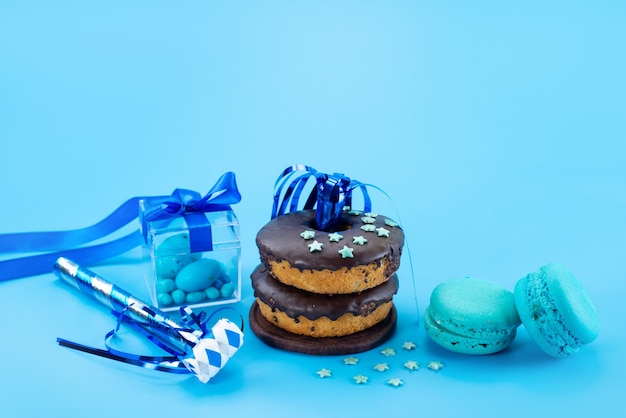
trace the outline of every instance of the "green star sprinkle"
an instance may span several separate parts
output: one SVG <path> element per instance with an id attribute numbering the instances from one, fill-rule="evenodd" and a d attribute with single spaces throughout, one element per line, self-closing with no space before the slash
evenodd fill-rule
<path id="1" fill-rule="evenodd" d="M 357 216 L 362 214 L 362 211 L 358 210 L 350 210 L 348 213 L 353 216 Z"/>
<path id="2" fill-rule="evenodd" d="M 368 377 L 360 374 L 353 377 L 354 381 L 355 379 L 356 384 L 363 384 L 367 383 L 368 379 Z"/>
<path id="3" fill-rule="evenodd" d="M 360 219 L 366 224 L 372 224 L 374 223 L 376 219 L 372 217 L 366 216 L 365 216 Z"/>
<path id="4" fill-rule="evenodd" d="M 362 236 L 356 236 L 354 237 L 353 238 L 353 244 L 361 245 L 365 245 L 365 242 L 366 244 L 368 240 Z"/>
<path id="5" fill-rule="evenodd" d="M 344 245 L 344 246 L 340 251 L 339 249 L 338 253 L 341 254 L 342 258 L 354 258 L 353 252 L 353 248 L 350 248 Z"/>
<path id="6" fill-rule="evenodd" d="M 432 370 L 435 371 L 437 371 L 443 368 L 445 366 L 439 361 L 430 361 L 427 367 Z"/>
<path id="7" fill-rule="evenodd" d="M 375 225 L 371 224 L 365 224 L 360 227 L 363 231 L 370 232 L 372 232 L 376 230 L 376 229 Z"/>
<path id="8" fill-rule="evenodd" d="M 315 373 L 319 375 L 320 378 L 332 377 L 332 373 L 331 370 L 323 368 Z"/>
<path id="9" fill-rule="evenodd" d="M 349 365 L 354 365 L 358 363 L 359 359 L 354 357 L 348 357 L 343 359 L 344 363 L 344 364 Z"/>
<path id="10" fill-rule="evenodd" d="M 412 342 L 407 341 L 402 344 L 402 348 L 406 350 L 410 351 L 416 348 L 416 344 Z"/>
<path id="11" fill-rule="evenodd" d="M 363 214 L 368 217 L 376 218 L 378 215 L 377 213 L 369 212 Z"/>
<path id="12" fill-rule="evenodd" d="M 310 230 L 304 230 L 300 235 L 302 238 L 306 240 L 311 239 L 315 237 L 315 232 Z"/>
<path id="13" fill-rule="evenodd" d="M 386 383 L 389 385 L 396 387 L 398 387 L 404 384 L 404 383 L 401 379 L 397 378 L 391 378 L 393 379 L 389 379 Z"/>
<path id="14" fill-rule="evenodd" d="M 378 235 L 378 236 L 385 237 L 389 237 L 390 231 L 382 227 L 380 227 L 375 229 Z"/>
<path id="15" fill-rule="evenodd" d="M 395 227 L 399 226 L 399 224 L 392 220 L 388 218 L 386 218 L 384 222 L 386 226 Z"/>
<path id="16" fill-rule="evenodd" d="M 313 243 L 309 244 L 308 244 L 310 251 L 310 252 L 321 251 L 322 251 L 322 249 L 323 243 L 321 243 L 315 240 Z"/>
<path id="17" fill-rule="evenodd" d="M 378 363 L 372 368 L 375 370 L 382 372 L 389 370 L 389 367 L 387 363 Z"/>
<path id="18" fill-rule="evenodd" d="M 396 355 L 396 353 L 394 349 L 389 347 L 384 349 L 381 352 L 385 357 L 394 356 Z"/>
<path id="19" fill-rule="evenodd" d="M 330 242 L 339 242 L 343 237 L 344 236 L 340 234 L 335 232 L 336 233 L 333 233 L 329 234 L 329 238 Z"/>
<path id="20" fill-rule="evenodd" d="M 419 368 L 419 363 L 416 361 L 410 360 L 404 363 L 404 367 L 410 370 L 418 370 Z"/>

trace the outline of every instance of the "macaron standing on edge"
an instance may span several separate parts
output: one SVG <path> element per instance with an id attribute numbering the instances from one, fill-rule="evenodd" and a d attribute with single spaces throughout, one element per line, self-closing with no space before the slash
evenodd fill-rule
<path id="1" fill-rule="evenodd" d="M 582 346 L 591 342 L 597 338 L 599 329 L 597 311 L 582 284 L 572 272 L 562 265 L 555 263 L 550 263 L 529 274 L 517 282 L 514 292 L 517 310 L 527 332 L 545 353 L 557 358 L 566 357 L 579 351 Z"/>

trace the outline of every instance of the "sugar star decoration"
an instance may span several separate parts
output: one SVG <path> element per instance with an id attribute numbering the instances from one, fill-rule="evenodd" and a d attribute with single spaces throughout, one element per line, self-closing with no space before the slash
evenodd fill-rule
<path id="1" fill-rule="evenodd" d="M 354 381 L 355 379 L 356 384 L 363 384 L 367 383 L 368 379 L 368 377 L 360 374 L 353 377 Z"/>
<path id="2" fill-rule="evenodd" d="M 335 232 L 328 235 L 329 237 L 329 241 L 332 242 L 338 242 L 344 237 L 340 234 Z"/>
<path id="3" fill-rule="evenodd" d="M 432 370 L 437 371 L 443 368 L 445 366 L 439 361 L 430 361 L 427 367 Z"/>
<path id="4" fill-rule="evenodd" d="M 385 357 L 394 356 L 396 355 L 396 353 L 394 349 L 389 347 L 386 348 L 381 351 L 381 352 Z"/>
<path id="5" fill-rule="evenodd" d="M 378 215 L 377 213 L 369 212 L 363 214 L 368 217 L 376 218 Z"/>
<path id="6" fill-rule="evenodd" d="M 313 243 L 309 244 L 308 244 L 310 251 L 310 252 L 321 251 L 322 251 L 322 249 L 323 243 L 321 243 L 316 240 Z"/>
<path id="7" fill-rule="evenodd" d="M 366 224 L 372 224 L 377 220 L 374 218 L 369 216 L 365 216 L 360 219 Z"/>
<path id="8" fill-rule="evenodd" d="M 387 363 L 378 363 L 372 368 L 375 370 L 382 372 L 389 370 L 389 367 Z"/>
<path id="9" fill-rule="evenodd" d="M 410 351 L 416 348 L 416 344 L 412 342 L 407 342 L 409 341 L 402 343 L 402 348 L 406 350 Z"/>
<path id="10" fill-rule="evenodd" d="M 392 386 L 397 387 L 398 387 L 405 383 L 401 379 L 397 378 L 392 378 L 387 381 L 387 385 L 388 384 Z"/>
<path id="11" fill-rule="evenodd" d="M 404 367 L 410 370 L 418 370 L 419 368 L 419 364 L 417 361 L 409 360 L 404 363 Z"/>
<path id="12" fill-rule="evenodd" d="M 362 211 L 358 210 L 351 210 L 347 213 L 349 213 L 349 215 L 354 216 L 358 216 L 362 214 Z"/>
<path id="13" fill-rule="evenodd" d="M 306 240 L 311 239 L 315 237 L 315 232 L 310 230 L 304 230 L 300 235 L 302 238 Z"/>
<path id="14" fill-rule="evenodd" d="M 344 245 L 344 246 L 340 251 L 339 249 L 338 253 L 341 254 L 342 258 L 354 258 L 353 252 L 353 248 L 350 248 Z"/>
<path id="15" fill-rule="evenodd" d="M 399 224 L 392 220 L 388 218 L 386 218 L 384 222 L 386 226 L 395 227 L 399 226 Z"/>
<path id="16" fill-rule="evenodd" d="M 359 227 L 364 231 L 369 232 L 373 232 L 376 230 L 376 226 L 372 224 L 366 224 Z"/>
<path id="17" fill-rule="evenodd" d="M 324 368 L 323 368 L 315 373 L 319 375 L 320 378 L 332 377 L 332 373 L 331 370 Z"/>
<path id="18" fill-rule="evenodd" d="M 355 357 L 348 357 L 343 359 L 344 363 L 344 364 L 349 365 L 355 365 L 358 363 L 359 359 Z"/>
<path id="19" fill-rule="evenodd" d="M 390 231 L 382 227 L 380 227 L 375 229 L 376 232 L 379 237 L 389 237 Z"/>
<path id="20" fill-rule="evenodd" d="M 354 237 L 353 238 L 353 244 L 360 245 L 365 245 L 365 242 L 366 244 L 368 240 L 362 236 L 356 236 Z"/>

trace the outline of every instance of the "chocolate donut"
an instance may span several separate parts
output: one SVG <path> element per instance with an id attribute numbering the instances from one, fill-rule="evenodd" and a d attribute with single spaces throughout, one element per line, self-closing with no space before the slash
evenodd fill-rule
<path id="1" fill-rule="evenodd" d="M 271 275 L 284 284 L 314 293 L 331 294 L 345 294 L 359 292 L 373 288 L 383 283 L 398 270 L 404 241 L 404 233 L 398 224 L 385 216 L 357 211 L 343 211 L 339 231 L 327 232 L 315 227 L 316 210 L 304 210 L 285 214 L 274 218 L 259 231 L 256 237 L 256 243 L 259 249 L 261 260 Z"/>
<path id="2" fill-rule="evenodd" d="M 384 283 L 372 289 L 363 292 L 347 295 L 327 295 L 308 292 L 282 284 L 273 278 L 264 266 L 260 265 L 254 271 L 251 276 L 254 293 L 262 316 L 271 323 L 291 333 L 316 337 L 332 337 L 349 335 L 371 327 L 386 318 L 393 306 L 392 299 L 398 290 L 398 280 L 395 273 Z"/>

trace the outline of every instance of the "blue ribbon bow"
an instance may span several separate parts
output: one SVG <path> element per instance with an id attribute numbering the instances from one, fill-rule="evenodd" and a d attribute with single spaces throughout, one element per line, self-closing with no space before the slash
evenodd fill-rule
<path id="1" fill-rule="evenodd" d="M 363 208 L 365 212 L 371 211 L 371 200 L 367 191 L 367 186 L 371 186 L 349 178 L 340 173 L 329 174 L 321 173 L 306 165 L 292 165 L 283 171 L 275 182 L 274 193 L 274 201 L 272 213 L 272 219 L 285 213 L 298 210 L 299 200 L 308 181 L 312 178 L 317 182 L 310 192 L 302 209 L 306 210 L 316 208 L 316 228 L 325 231 L 337 230 L 340 225 L 342 211 L 347 207 L 352 208 L 352 191 L 358 189 L 362 192 L 364 201 Z"/>
<path id="2" fill-rule="evenodd" d="M 172 218 L 183 213 L 187 216 L 186 220 L 194 230 L 194 241 L 206 242 L 207 235 L 203 236 L 201 224 L 208 225 L 206 218 L 201 212 L 206 211 L 228 209 L 230 204 L 238 203 L 241 197 L 238 191 L 234 173 L 228 172 L 221 176 L 208 193 L 202 197 L 198 193 L 183 189 L 176 189 L 171 196 L 143 197 L 133 197 L 125 202 L 102 221 L 85 228 L 66 231 L 53 231 L 0 234 L 0 253 L 18 253 L 23 252 L 46 253 L 0 261 L 0 281 L 4 281 L 47 273 L 51 271 L 56 260 L 60 257 L 70 258 L 83 265 L 89 266 L 128 251 L 142 244 L 144 238 L 139 228 L 126 236 L 101 244 L 82 247 L 84 245 L 113 233 L 137 218 L 139 214 L 139 201 L 144 200 L 151 205 L 149 217 L 156 219 Z M 210 238 L 210 228 L 203 228 L 208 231 Z"/>
<path id="3" fill-rule="evenodd" d="M 182 216 L 187 224 L 190 232 L 190 244 L 191 252 L 208 251 L 213 250 L 213 243 L 210 223 L 204 213 L 231 209 L 230 205 L 240 202 L 241 196 L 237 187 L 234 173 L 229 172 L 224 174 L 207 194 L 203 197 L 197 192 L 185 189 L 175 189 L 171 196 L 152 198 L 146 199 L 147 207 L 142 219 L 142 226 L 143 240 L 147 239 L 147 223 L 156 221 L 172 219 Z"/>

